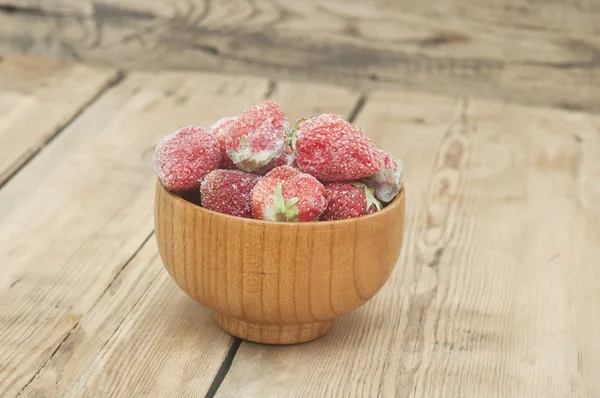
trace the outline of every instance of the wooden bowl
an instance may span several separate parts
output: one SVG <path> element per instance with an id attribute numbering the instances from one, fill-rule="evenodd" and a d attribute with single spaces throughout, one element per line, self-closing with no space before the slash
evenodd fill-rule
<path id="1" fill-rule="evenodd" d="M 405 210 L 404 190 L 389 206 L 374 214 L 346 220 L 306 223 L 281 223 L 241 218 L 210 211 L 185 200 L 164 188 L 159 182 L 156 189 L 155 208 L 155 227 L 159 251 L 166 269 L 181 289 L 194 299 L 214 311 L 216 324 L 230 334 L 251 341 L 273 344 L 290 344 L 310 341 L 325 335 L 331 328 L 334 319 L 365 304 L 387 281 L 398 259 L 402 242 Z"/>

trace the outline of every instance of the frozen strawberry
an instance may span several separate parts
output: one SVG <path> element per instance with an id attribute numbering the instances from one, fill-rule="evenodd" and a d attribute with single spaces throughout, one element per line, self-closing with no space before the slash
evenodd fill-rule
<path id="1" fill-rule="evenodd" d="M 225 145 L 226 137 L 230 134 L 232 125 L 237 119 L 237 117 L 226 117 L 219 120 L 211 126 L 211 131 L 217 138 L 219 142 L 221 155 L 221 162 L 220 169 L 236 169 L 236 166 L 226 153 L 226 149 Z"/>
<path id="2" fill-rule="evenodd" d="M 218 140 L 212 133 L 200 127 L 194 126 L 186 126 L 167 136 L 157 145 L 154 155 L 154 165 L 160 181 L 167 189 L 179 192 L 199 189 L 201 180 L 211 171 L 218 168 L 221 161 Z"/>
<path id="3" fill-rule="evenodd" d="M 310 174 L 322 181 L 350 181 L 365 178 L 375 174 L 383 168 L 384 162 L 383 155 L 370 138 L 366 136 L 356 127 L 339 116 L 330 114 L 324 114 L 301 122 L 292 143 L 295 147 L 297 165 L 302 171 Z"/>
<path id="4" fill-rule="evenodd" d="M 401 189 L 403 184 L 402 178 L 403 176 L 403 165 L 400 159 L 396 159 L 394 156 L 387 152 L 381 151 L 384 156 L 384 167 L 376 174 L 370 177 L 365 180 L 366 185 L 373 189 L 375 197 L 381 201 L 387 203 L 392 201 L 397 196 Z"/>
<path id="5" fill-rule="evenodd" d="M 325 189 L 321 183 L 313 177 L 289 166 L 280 166 L 267 173 L 255 186 L 252 193 L 252 210 L 254 218 L 273 221 L 303 222 L 316 221 L 326 207 Z"/>
<path id="6" fill-rule="evenodd" d="M 380 202 L 374 197 L 373 190 L 367 187 L 365 184 L 357 182 L 336 182 L 326 184 L 325 187 L 328 204 L 326 209 L 319 219 L 323 221 L 339 220 L 358 217 L 381 210 L 382 206 Z"/>
<path id="7" fill-rule="evenodd" d="M 264 177 L 269 177 L 273 179 L 288 180 L 292 178 L 302 174 L 301 170 L 288 166 L 283 166 L 272 170 Z"/>
<path id="8" fill-rule="evenodd" d="M 252 218 L 251 195 L 252 190 L 261 177 L 258 175 L 237 170 L 214 170 L 207 175 L 203 180 L 201 184 L 200 191 L 202 206 L 211 210 L 231 215 L 248 218 Z"/>
<path id="9" fill-rule="evenodd" d="M 230 133 L 226 138 L 226 152 L 237 168 L 245 171 L 252 172 L 268 166 L 283 154 L 285 147 L 288 122 L 279 105 L 272 101 L 265 101 L 245 111 L 233 124 Z"/>
<path id="10" fill-rule="evenodd" d="M 295 158 L 291 147 L 287 146 L 282 154 L 282 155 L 275 159 L 266 166 L 261 168 L 254 171 L 254 173 L 258 174 L 263 175 L 277 167 L 282 166 L 291 166 L 294 164 Z"/>

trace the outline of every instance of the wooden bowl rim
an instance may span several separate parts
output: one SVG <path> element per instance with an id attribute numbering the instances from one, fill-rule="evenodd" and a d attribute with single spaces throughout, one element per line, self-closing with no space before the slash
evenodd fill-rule
<path id="1" fill-rule="evenodd" d="M 379 211 L 358 217 L 341 220 L 305 222 L 291 222 L 271 221 L 240 217 L 214 211 L 203 207 L 184 199 L 168 189 L 157 179 L 157 183 L 163 191 L 167 193 L 171 198 L 181 202 L 188 206 L 191 206 L 204 212 L 228 219 L 236 220 L 246 222 L 267 225 L 290 225 L 299 227 L 319 225 L 323 224 L 328 225 L 357 222 L 363 220 L 382 216 L 386 213 L 391 212 L 403 202 L 405 198 L 405 190 L 404 183 L 400 192 L 391 203 Z"/>

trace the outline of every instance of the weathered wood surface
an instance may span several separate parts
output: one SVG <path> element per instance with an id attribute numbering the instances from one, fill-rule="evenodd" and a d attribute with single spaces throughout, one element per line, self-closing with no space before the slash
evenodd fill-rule
<path id="1" fill-rule="evenodd" d="M 84 15 L 89 16 L 94 13 L 94 4 L 88 0 L 78 0 L 74 1 L 68 0 L 1 0 L 0 6 L 4 7 L 6 12 L 17 9 L 32 13 L 41 12 L 60 14 L 65 13 L 72 13 L 78 15 Z"/>
<path id="2" fill-rule="evenodd" d="M 406 169 L 407 203 L 406 239 L 401 259 L 390 282 L 369 304 L 339 321 L 330 334 L 314 343 L 290 347 L 271 347 L 243 342 L 219 391 L 217 397 L 261 397 L 268 396 L 317 397 L 595 397 L 600 395 L 600 238 L 600 118 L 580 114 L 506 105 L 468 98 L 446 98 L 415 94 L 380 92 L 370 97 L 357 122 L 383 147 L 403 157 Z"/>
<path id="3" fill-rule="evenodd" d="M 81 59 L 129 68 L 177 68 L 231 72 L 249 72 L 274 78 L 315 79 L 348 83 L 371 89 L 389 84 L 460 96 L 474 94 L 524 103 L 543 104 L 575 109 L 600 111 L 600 5 L 592 0 L 538 2 L 523 0 L 398 1 L 374 0 L 359 2 L 346 0 L 320 1 L 275 0 L 270 2 L 187 0 L 130 1 L 102 0 L 55 0 L 50 4 L 33 0 L 26 1 L 0 0 L 0 51 L 22 51 L 71 59 Z"/>
<path id="4" fill-rule="evenodd" d="M 2 327 L 0 331 L 0 396 L 13 396 L 29 384 L 61 347 L 77 348 L 72 344 L 63 345 L 71 333 L 77 334 L 81 317 L 113 293 L 112 282 L 153 232 L 153 198 L 155 175 L 151 163 L 154 146 L 165 134 L 185 124 L 209 124 L 224 113 L 238 113 L 262 98 L 270 87 L 265 79 L 165 72 L 133 74 L 108 91 L 73 122 L 8 183 L 0 191 L 0 295 Z M 226 347 L 231 339 L 216 330 L 209 331 L 193 346 L 208 355 L 211 348 Z M 215 352 L 214 362 L 207 355 L 205 372 L 214 374 L 219 369 L 221 352 Z M 105 318 L 118 320 L 123 312 L 101 314 Z"/>
<path id="5" fill-rule="evenodd" d="M 232 397 L 295 396 L 600 397 L 600 207 L 600 117 L 582 113 L 506 104 L 464 96 L 448 97 L 399 91 L 378 91 L 366 96 L 346 88 L 212 74 L 135 72 L 108 89 L 0 189 L 0 397 L 69 396 L 213 396 Z M 222 116 L 233 115 L 268 95 L 280 103 L 291 119 L 328 111 L 352 117 L 380 146 L 404 158 L 407 183 L 407 215 L 402 256 L 390 282 L 366 306 L 338 321 L 331 333 L 320 340 L 299 346 L 275 347 L 242 342 L 221 332 L 213 323 L 210 311 L 195 303 L 176 287 L 161 265 L 152 233 L 154 173 L 150 164 L 154 145 L 167 132 L 190 122 L 207 125 Z"/>
<path id="6" fill-rule="evenodd" d="M 117 71 L 113 69 L 91 67 L 83 64 L 65 63 L 18 55 L 8 55 L 0 59 L 0 185 L 50 139 L 68 123 L 93 99 L 118 77 Z"/>

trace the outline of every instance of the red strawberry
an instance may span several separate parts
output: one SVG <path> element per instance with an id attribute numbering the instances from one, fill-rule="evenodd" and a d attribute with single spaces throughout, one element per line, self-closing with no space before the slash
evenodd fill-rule
<path id="1" fill-rule="evenodd" d="M 321 183 L 313 177 L 289 166 L 280 166 L 271 171 L 257 183 L 252 192 L 252 208 L 254 218 L 273 221 L 303 222 L 316 221 L 326 207 L 325 189 Z"/>
<path id="2" fill-rule="evenodd" d="M 220 169 L 236 169 L 236 166 L 226 153 L 226 149 L 225 145 L 226 137 L 230 134 L 232 125 L 237 119 L 237 117 L 226 117 L 219 120 L 211 126 L 211 131 L 217 138 L 219 142 L 221 155 L 221 162 Z"/>
<path id="3" fill-rule="evenodd" d="M 292 148 L 287 145 L 282 155 L 275 159 L 266 166 L 261 168 L 254 171 L 254 173 L 258 174 L 263 175 L 277 167 L 282 166 L 292 166 L 295 160 Z"/>
<path id="4" fill-rule="evenodd" d="M 328 203 L 327 208 L 319 219 L 324 221 L 335 220 L 339 220 L 358 217 L 381 210 L 382 206 L 380 202 L 374 197 L 372 190 L 362 183 L 354 182 L 350 183 L 344 182 L 333 182 L 325 185 L 326 194 Z"/>
<path id="5" fill-rule="evenodd" d="M 194 126 L 186 126 L 163 138 L 156 147 L 154 155 L 154 165 L 159 179 L 167 189 L 179 192 L 191 190 L 197 190 L 200 186 L 200 182 L 206 174 L 219 167 L 221 160 L 218 140 L 212 133 L 200 127 Z"/>
<path id="6" fill-rule="evenodd" d="M 214 170 L 205 177 L 201 184 L 200 190 L 202 206 L 210 210 L 241 217 L 252 218 L 251 195 L 252 190 L 261 177 L 255 174 L 236 170 Z"/>
<path id="7" fill-rule="evenodd" d="M 266 166 L 281 156 L 285 149 L 286 135 L 288 123 L 279 105 L 272 101 L 266 101 L 245 111 L 233 124 L 230 133 L 226 138 L 226 151 L 229 157 L 238 168 L 245 171 L 253 172 Z"/>
<path id="8" fill-rule="evenodd" d="M 387 152 L 381 151 L 385 157 L 384 162 L 384 167 L 376 174 L 365 180 L 366 185 L 373 189 L 376 198 L 383 202 L 387 203 L 392 201 L 397 196 L 401 189 L 403 184 L 402 178 L 403 176 L 403 165 L 400 159 L 396 159 L 394 156 Z"/>
<path id="9" fill-rule="evenodd" d="M 296 135 L 292 139 L 292 145 L 295 145 L 296 161 L 301 170 L 314 176 L 322 181 L 350 181 L 368 177 L 377 173 L 384 165 L 383 155 L 370 138 L 366 136 L 356 127 L 339 116 L 330 114 L 325 114 L 300 122 Z"/>
<path id="10" fill-rule="evenodd" d="M 296 168 L 289 166 L 282 166 L 277 168 L 270 171 L 265 177 L 275 178 L 284 180 L 288 180 L 299 175 L 304 174 Z"/>

